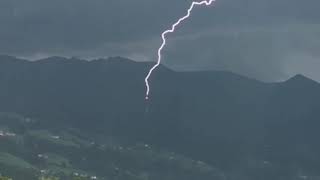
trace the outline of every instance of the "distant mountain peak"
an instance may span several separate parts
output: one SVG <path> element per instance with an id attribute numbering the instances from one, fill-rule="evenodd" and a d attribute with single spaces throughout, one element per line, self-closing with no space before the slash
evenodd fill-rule
<path id="1" fill-rule="evenodd" d="M 316 81 L 309 78 L 301 74 L 297 74 L 288 80 L 287 79 L 287 83 L 289 81 L 301 82 L 299 81 L 307 81 L 315 83 L 319 83 L 317 82 Z"/>
<path id="2" fill-rule="evenodd" d="M 301 74 L 298 74 L 296 75 L 284 82 L 284 84 L 290 85 L 293 86 L 305 87 L 306 86 L 319 86 L 320 84 L 316 81 L 309 78 Z"/>
<path id="3" fill-rule="evenodd" d="M 296 74 L 295 76 L 290 79 L 301 80 L 303 80 L 310 79 L 305 76 L 301 74 Z"/>

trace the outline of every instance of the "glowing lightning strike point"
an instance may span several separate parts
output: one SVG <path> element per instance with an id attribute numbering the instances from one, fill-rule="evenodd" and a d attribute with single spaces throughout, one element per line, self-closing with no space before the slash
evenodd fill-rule
<path id="1" fill-rule="evenodd" d="M 217 0 L 204 0 L 199 2 L 197 1 L 193 1 L 185 16 L 181 18 L 175 23 L 172 25 L 171 29 L 169 29 L 163 32 L 161 36 L 162 36 L 162 43 L 159 49 L 158 50 L 158 58 L 157 62 L 149 71 L 145 79 L 146 89 L 146 100 L 148 100 L 150 91 L 149 79 L 153 72 L 161 63 L 161 57 L 162 59 L 161 53 L 163 49 L 166 44 L 166 35 L 170 33 L 173 33 L 178 25 L 185 20 L 189 18 L 193 9 L 196 5 L 204 5 L 208 6 Z"/>

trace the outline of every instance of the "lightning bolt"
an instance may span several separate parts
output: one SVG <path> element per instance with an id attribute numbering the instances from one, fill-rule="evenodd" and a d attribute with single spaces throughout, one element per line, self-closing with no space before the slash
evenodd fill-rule
<path id="1" fill-rule="evenodd" d="M 155 69 L 161 64 L 162 56 L 162 51 L 166 44 L 166 36 L 167 34 L 175 32 L 176 27 L 184 21 L 190 17 L 191 13 L 195 6 L 199 6 L 204 5 L 208 6 L 217 0 L 204 0 L 199 2 L 197 1 L 193 1 L 185 16 L 181 17 L 178 21 L 171 26 L 171 29 L 166 30 L 162 33 L 161 38 L 162 36 L 162 43 L 159 49 L 158 50 L 158 58 L 157 63 L 153 66 L 152 66 L 147 75 L 145 79 L 146 91 L 146 100 L 150 99 L 149 98 L 150 89 L 150 85 L 149 81 L 150 77 Z"/>

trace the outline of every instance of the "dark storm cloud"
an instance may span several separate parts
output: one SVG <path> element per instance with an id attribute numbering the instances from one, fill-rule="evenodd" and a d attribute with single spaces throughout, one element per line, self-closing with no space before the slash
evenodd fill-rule
<path id="1" fill-rule="evenodd" d="M 164 19 L 168 16 L 176 17 L 172 11 L 167 11 L 167 7 L 160 2 L 155 0 L 72 0 L 23 0 L 2 0 L 0 3 L 0 9 L 1 15 L 0 22 L 1 26 L 0 35 L 0 48 L 3 53 L 29 53 L 53 51 L 60 52 L 58 51 L 85 50 L 94 49 L 99 47 L 106 43 L 123 43 L 145 39 L 159 32 L 163 23 L 156 23 L 163 21 L 157 13 L 165 10 Z M 171 3 L 173 9 L 179 9 L 179 2 Z"/>
<path id="2" fill-rule="evenodd" d="M 320 74 L 310 71 L 319 57 L 318 49 L 320 48 L 319 28 L 320 14 L 318 10 L 320 2 L 316 0 L 217 0 L 215 7 L 209 8 L 195 9 L 193 17 L 180 28 L 175 35 L 170 35 L 169 43 L 165 50 L 164 62 L 172 67 L 180 69 L 210 69 L 229 70 L 264 80 L 279 80 L 295 73 L 304 73 L 320 81 Z M 186 8 L 190 5 L 190 0 L 53 0 L 1 0 L 0 5 L 0 53 L 37 58 L 42 56 L 57 55 L 89 57 L 95 57 L 119 55 L 131 57 L 137 60 L 154 60 L 160 41 L 159 34 L 180 16 L 184 14 Z"/>
<path id="3" fill-rule="evenodd" d="M 214 28 L 196 35 L 186 36 L 171 39 L 165 54 L 164 62 L 170 66 L 180 69 L 206 69 L 227 70 L 235 72 L 262 80 L 269 81 L 282 80 L 297 73 L 302 73 L 320 81 L 320 76 L 315 76 L 317 73 L 301 67 L 309 67 L 311 62 L 315 66 L 314 61 L 320 57 L 319 49 L 320 47 L 320 31 L 320 25 L 304 24 L 297 24 L 293 25 L 283 24 L 283 25 L 237 28 Z M 182 59 L 185 61 L 177 61 Z"/>
<path id="4" fill-rule="evenodd" d="M 171 38 L 165 54 L 165 63 L 173 67 L 181 69 L 207 69 L 228 70 L 266 81 L 276 81 L 285 79 L 297 73 L 301 73 L 320 81 L 319 73 L 314 66 L 320 67 L 319 59 L 320 39 L 320 12 L 316 9 L 320 4 L 318 1 L 308 0 L 309 1 L 265 0 L 225 0 L 223 1 L 218 1 L 216 8 L 209 11 L 205 10 L 195 13 L 193 20 L 184 25 L 191 30 L 187 34 L 181 33 Z M 190 27 L 201 27 L 201 30 L 194 30 Z M 205 25 L 204 22 L 211 22 Z"/>

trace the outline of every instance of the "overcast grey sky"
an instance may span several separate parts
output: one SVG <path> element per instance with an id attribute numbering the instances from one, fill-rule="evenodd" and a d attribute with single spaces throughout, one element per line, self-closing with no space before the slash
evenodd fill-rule
<path id="1" fill-rule="evenodd" d="M 195 9 L 192 18 L 179 27 L 178 31 L 171 35 L 164 53 L 164 63 L 170 67 L 177 69 L 200 69 L 227 70 L 270 82 L 284 79 L 297 73 L 302 73 L 320 82 L 320 50 L 320 19 L 320 0 L 217 0 L 215 7 Z M 190 4 L 190 0 L 0 0 L 0 53 L 35 59 L 52 55 L 75 56 L 89 58 L 115 56 L 125 56 L 138 61 L 156 61 L 156 49 L 160 44 L 160 33 L 179 17 L 185 14 L 186 10 Z"/>

